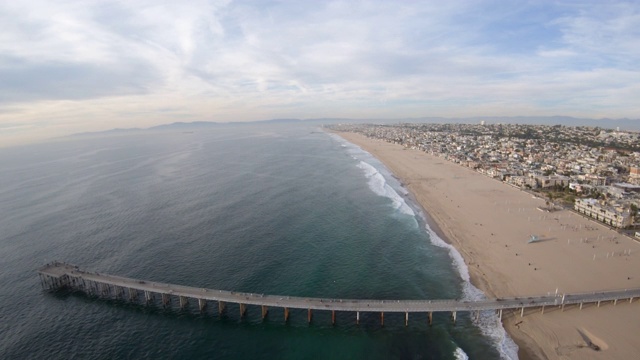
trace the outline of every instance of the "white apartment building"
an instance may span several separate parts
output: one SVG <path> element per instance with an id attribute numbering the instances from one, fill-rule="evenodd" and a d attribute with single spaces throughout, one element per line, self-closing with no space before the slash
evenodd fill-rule
<path id="1" fill-rule="evenodd" d="M 624 228 L 630 226 L 632 222 L 630 211 L 626 209 L 617 209 L 613 207 L 604 205 L 600 203 L 595 199 L 576 199 L 574 206 L 574 209 L 580 213 L 586 215 L 613 227 L 620 228 Z"/>

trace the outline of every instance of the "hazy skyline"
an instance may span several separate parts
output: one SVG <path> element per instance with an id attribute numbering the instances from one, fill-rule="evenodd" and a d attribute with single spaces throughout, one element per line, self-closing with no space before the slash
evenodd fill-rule
<path id="1" fill-rule="evenodd" d="M 7 145 L 78 132 L 134 127 L 145 127 L 177 121 L 242 121 L 276 118 L 309 118 L 332 117 L 371 118 L 560 115 L 594 118 L 639 118 L 640 110 L 640 2 L 593 1 L 452 1 L 442 2 L 318 1 L 191 1 L 186 4 L 158 3 L 154 1 L 30 1 L 0 3 L 0 145 Z"/>

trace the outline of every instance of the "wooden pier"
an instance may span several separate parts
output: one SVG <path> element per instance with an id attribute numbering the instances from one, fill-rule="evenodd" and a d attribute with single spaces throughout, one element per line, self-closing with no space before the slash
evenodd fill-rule
<path id="1" fill-rule="evenodd" d="M 597 304 L 610 303 L 614 305 L 621 301 L 633 302 L 635 298 L 640 297 L 640 288 L 583 293 L 545 295 L 522 298 L 489 299 L 472 301 L 454 300 L 380 300 L 313 298 L 258 294 L 201 288 L 142 280 L 86 271 L 68 263 L 54 262 L 41 267 L 38 271 L 43 289 L 53 291 L 64 289 L 83 292 L 88 295 L 144 303 L 160 303 L 164 306 L 169 306 L 173 301 L 182 308 L 196 303 L 200 311 L 204 311 L 210 302 L 217 302 L 218 313 L 223 313 L 228 303 L 238 304 L 241 318 L 245 315 L 248 305 L 260 307 L 262 319 L 266 317 L 270 308 L 282 308 L 284 312 L 284 321 L 288 321 L 290 309 L 302 309 L 307 311 L 308 322 L 312 321 L 313 310 L 331 311 L 331 321 L 335 324 L 336 312 L 353 312 L 357 323 L 360 323 L 360 313 L 379 313 L 381 324 L 384 325 L 384 314 L 388 312 L 405 313 L 405 325 L 408 325 L 409 313 L 428 313 L 428 322 L 432 322 L 434 312 L 448 312 L 455 323 L 458 312 L 476 313 L 480 311 L 491 310 L 496 312 L 497 319 L 501 320 L 504 310 L 513 310 L 521 316 L 525 315 L 525 309 L 537 308 L 544 314 L 545 308 L 556 307 L 562 310 L 569 305 L 577 305 L 581 310 L 584 304 Z"/>

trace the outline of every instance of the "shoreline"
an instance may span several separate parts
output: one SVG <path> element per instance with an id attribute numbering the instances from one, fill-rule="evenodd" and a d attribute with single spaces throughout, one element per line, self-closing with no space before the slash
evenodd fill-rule
<path id="1" fill-rule="evenodd" d="M 441 239 L 456 248 L 465 261 L 472 284 L 491 297 L 522 296 L 548 293 L 560 288 L 560 292 L 589 291 L 640 286 L 640 256 L 609 257 L 610 253 L 622 253 L 624 249 L 633 249 L 633 254 L 640 251 L 640 247 L 632 240 L 618 239 L 613 232 L 566 210 L 550 213 L 543 213 L 536 210 L 544 201 L 529 194 L 441 158 L 419 151 L 352 133 L 333 132 L 368 152 L 385 165 L 410 193 L 412 198 L 423 210 L 428 225 Z M 577 310 L 572 308 L 561 312 L 556 309 L 548 309 L 545 316 L 535 311 L 527 312 L 524 317 L 514 313 L 505 314 L 502 321 L 504 329 L 519 347 L 519 359 L 586 359 L 631 358 L 640 351 L 640 346 L 632 335 L 640 332 L 640 315 L 632 303 L 599 309 L 588 308 Z M 544 231 L 543 242 L 527 245 L 528 236 Z M 584 345 L 593 338 L 602 344 L 602 351 L 593 351 Z M 592 334 L 587 342 L 584 334 Z"/>

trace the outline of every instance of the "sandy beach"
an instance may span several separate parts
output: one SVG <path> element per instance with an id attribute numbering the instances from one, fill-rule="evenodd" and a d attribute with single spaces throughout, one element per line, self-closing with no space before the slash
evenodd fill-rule
<path id="1" fill-rule="evenodd" d="M 545 200 L 438 157 L 353 133 L 338 133 L 345 139 L 363 148 L 384 163 L 404 184 L 437 225 L 445 240 L 454 245 L 462 255 L 470 271 L 472 282 L 489 297 L 527 296 L 554 293 L 586 292 L 640 287 L 640 243 L 633 240 L 570 211 L 545 212 L 539 209 L 546 207 Z M 519 312 L 504 314 L 503 323 L 507 331 L 520 348 L 519 355 L 521 359 L 635 359 L 640 353 L 640 301 L 623 302 L 587 306 L 581 309 L 576 305 L 562 309 L 528 310 L 522 318 Z M 535 243 L 526 243 L 533 233 L 542 240 Z M 590 342 L 599 346 L 599 352 L 586 345 Z"/>

